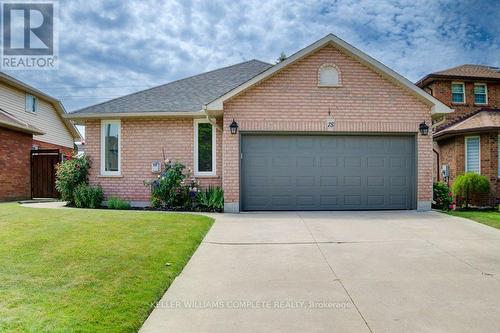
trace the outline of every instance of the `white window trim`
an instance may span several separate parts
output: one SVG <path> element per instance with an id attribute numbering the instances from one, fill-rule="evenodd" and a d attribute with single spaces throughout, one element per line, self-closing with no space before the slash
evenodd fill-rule
<path id="1" fill-rule="evenodd" d="M 481 174 L 481 143 L 480 136 L 476 135 L 477 136 L 466 136 L 465 139 L 465 172 L 470 172 L 466 170 L 468 170 L 467 161 L 468 160 L 467 155 L 467 151 L 468 139 L 471 138 L 477 138 L 479 139 L 478 152 L 478 167 L 479 171 L 478 174 Z"/>
<path id="2" fill-rule="evenodd" d="M 32 94 L 26 93 L 25 96 L 25 111 L 31 114 L 37 114 L 38 108 L 38 98 Z M 28 96 L 32 96 L 34 98 L 35 106 L 35 111 L 28 109 L 27 100 Z"/>
<path id="3" fill-rule="evenodd" d="M 466 102 L 466 98 L 465 83 L 463 82 L 452 82 L 451 85 L 451 100 L 452 104 L 465 104 Z M 462 85 L 463 89 L 463 94 L 462 92 L 463 98 L 463 102 L 454 102 L 453 99 L 453 87 L 454 83 L 456 85 Z"/>
<path id="4" fill-rule="evenodd" d="M 488 105 L 488 87 L 486 83 L 474 83 L 474 104 L 477 105 Z M 475 87 L 478 86 L 484 86 L 485 88 L 485 103 L 477 103 L 475 100 Z"/>
<path id="5" fill-rule="evenodd" d="M 121 143 L 121 120 L 101 120 L 101 147 L 100 170 L 100 176 L 121 176 L 121 152 L 122 148 Z M 118 124 L 118 171 L 106 171 L 105 168 L 105 127 L 109 124 Z"/>
<path id="6" fill-rule="evenodd" d="M 194 175 L 202 177 L 207 176 L 211 177 L 216 176 L 216 167 L 217 163 L 216 158 L 216 146 L 217 148 L 216 139 L 216 130 L 215 126 L 206 119 L 194 119 Z M 198 123 L 207 123 L 211 124 L 212 128 L 212 171 L 209 172 L 205 171 L 199 171 L 198 168 Z"/>

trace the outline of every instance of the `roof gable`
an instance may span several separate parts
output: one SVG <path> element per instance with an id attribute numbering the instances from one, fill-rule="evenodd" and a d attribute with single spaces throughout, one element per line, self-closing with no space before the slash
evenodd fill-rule
<path id="1" fill-rule="evenodd" d="M 467 115 L 446 127 L 440 130 L 434 134 L 434 138 L 443 138 L 455 134 L 469 132 L 480 131 L 492 129 L 496 129 L 500 128 L 500 109 L 492 109 L 482 108 L 484 109 L 479 109 Z"/>
<path id="2" fill-rule="evenodd" d="M 296 53 L 279 63 L 254 77 L 237 87 L 208 103 L 205 108 L 208 112 L 213 111 L 219 111 L 223 110 L 223 103 L 238 95 L 279 72 L 288 66 L 313 53 L 327 45 L 330 44 L 342 51 L 386 78 L 407 90 L 428 104 L 432 106 L 432 114 L 450 113 L 454 111 L 443 103 L 416 86 L 410 81 L 386 66 L 349 44 L 332 34 L 330 34 Z"/>

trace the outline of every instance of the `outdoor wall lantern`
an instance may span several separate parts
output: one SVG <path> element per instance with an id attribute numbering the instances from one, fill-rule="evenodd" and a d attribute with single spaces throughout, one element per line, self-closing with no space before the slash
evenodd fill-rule
<path id="1" fill-rule="evenodd" d="M 422 136 L 423 135 L 428 135 L 429 130 L 429 126 L 427 125 L 425 121 L 419 124 L 419 130 Z"/>
<path id="2" fill-rule="evenodd" d="M 237 122 L 233 119 L 233 120 L 229 127 L 230 127 L 230 130 L 231 134 L 236 134 L 239 126 Z"/>

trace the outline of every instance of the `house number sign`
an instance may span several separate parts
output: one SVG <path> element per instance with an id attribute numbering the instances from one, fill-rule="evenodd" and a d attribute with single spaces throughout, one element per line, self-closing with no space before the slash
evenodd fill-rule
<path id="1" fill-rule="evenodd" d="M 334 130 L 335 126 L 335 121 L 333 117 L 334 116 L 329 115 L 327 118 L 327 130 L 330 131 Z"/>

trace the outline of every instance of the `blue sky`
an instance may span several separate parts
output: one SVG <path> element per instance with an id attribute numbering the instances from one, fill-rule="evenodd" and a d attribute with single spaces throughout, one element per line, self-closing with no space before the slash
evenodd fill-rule
<path id="1" fill-rule="evenodd" d="M 340 0 L 336 1 L 290 0 L 286 1 L 185 1 L 69 0 L 59 2 L 60 20 L 60 65 L 57 71 L 11 71 L 10 74 L 61 99 L 69 111 L 129 93 L 216 68 L 256 58 L 273 63 L 283 50 L 288 56 L 329 33 L 335 34 L 413 81 L 428 73 L 466 63 L 486 64 L 500 66 L 500 23 L 500 1 L 379 0 L 375 1 Z"/>

